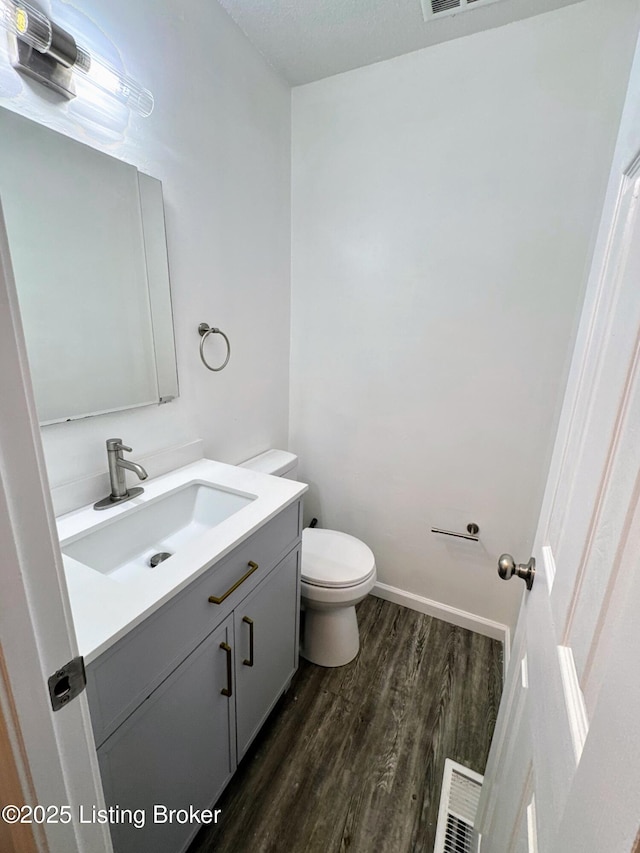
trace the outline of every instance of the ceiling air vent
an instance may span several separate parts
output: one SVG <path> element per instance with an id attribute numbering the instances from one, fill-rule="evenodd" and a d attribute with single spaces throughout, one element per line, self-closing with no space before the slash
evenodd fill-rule
<path id="1" fill-rule="evenodd" d="M 478 7 L 497 2 L 499 0 L 421 0 L 423 15 L 426 22 L 435 18 L 454 15 L 473 7 Z"/>

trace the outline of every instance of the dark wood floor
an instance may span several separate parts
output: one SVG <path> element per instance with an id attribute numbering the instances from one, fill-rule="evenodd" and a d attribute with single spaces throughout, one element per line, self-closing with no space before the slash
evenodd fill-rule
<path id="1" fill-rule="evenodd" d="M 483 772 L 498 709 L 502 685 L 502 644 L 371 596 L 358 606 L 362 650 L 356 660 L 343 668 L 325 669 L 303 661 L 288 693 L 279 703 L 218 803 L 222 812 L 220 825 L 201 829 L 188 853 L 354 853 L 432 853 L 445 757 L 451 758 L 479 772 Z"/>

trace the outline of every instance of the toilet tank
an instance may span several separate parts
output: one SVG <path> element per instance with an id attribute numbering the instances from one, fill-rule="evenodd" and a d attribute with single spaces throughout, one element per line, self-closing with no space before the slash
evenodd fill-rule
<path id="1" fill-rule="evenodd" d="M 297 480 L 297 469 L 298 457 L 294 454 L 284 451 L 275 449 L 271 449 L 240 464 L 238 467 L 248 468 L 252 470 L 276 476 L 280 476 L 288 479 Z"/>

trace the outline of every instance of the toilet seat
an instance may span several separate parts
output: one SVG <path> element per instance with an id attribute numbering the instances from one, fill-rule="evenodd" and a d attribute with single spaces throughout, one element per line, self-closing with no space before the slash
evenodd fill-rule
<path id="1" fill-rule="evenodd" d="M 376 570 L 374 555 L 368 546 L 353 536 L 338 531 L 313 528 L 305 528 L 302 535 L 302 567 L 301 576 L 304 583 L 317 587 L 341 589 L 359 585 L 371 578 Z"/>

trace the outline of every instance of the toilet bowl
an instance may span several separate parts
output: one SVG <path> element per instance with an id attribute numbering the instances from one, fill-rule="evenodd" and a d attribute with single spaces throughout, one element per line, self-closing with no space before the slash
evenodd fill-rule
<path id="1" fill-rule="evenodd" d="M 305 613 L 301 647 L 301 654 L 308 660 L 321 666 L 334 667 L 348 663 L 355 658 L 359 650 L 359 634 L 355 605 L 365 598 L 376 582 L 376 569 L 374 555 L 363 542 L 345 533 L 315 528 L 303 530 L 302 543 L 301 598 Z"/>
<path id="2" fill-rule="evenodd" d="M 305 528 L 302 535 L 301 576 L 301 601 L 304 613 L 300 653 L 306 659 L 320 666 L 333 667 L 345 665 L 355 658 L 359 650 L 359 633 L 355 606 L 372 590 L 376 580 L 376 568 L 374 555 L 368 546 L 353 536 L 339 531 L 316 528 Z M 283 451 L 271 450 L 242 463 L 242 467 L 274 475 L 296 479 L 297 456 Z"/>

